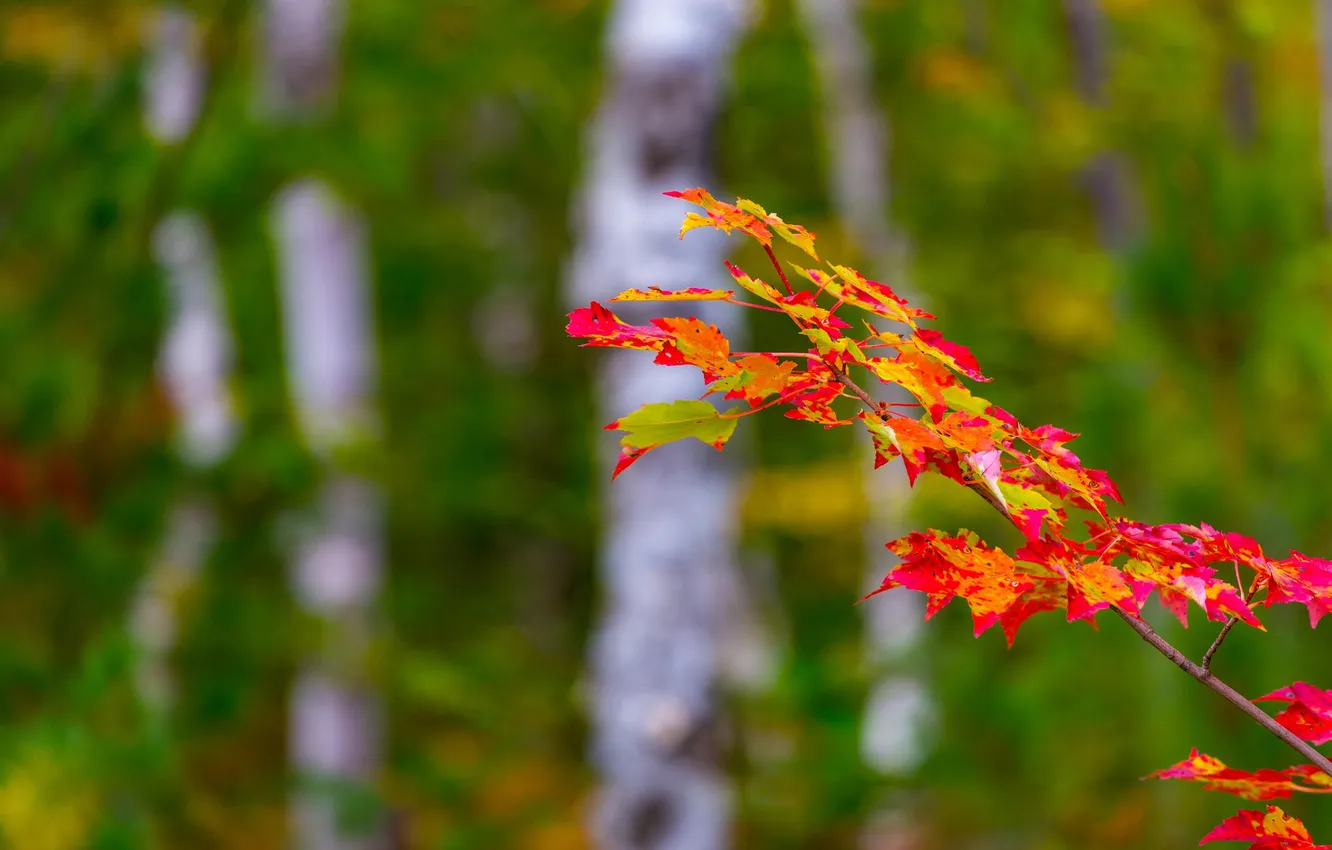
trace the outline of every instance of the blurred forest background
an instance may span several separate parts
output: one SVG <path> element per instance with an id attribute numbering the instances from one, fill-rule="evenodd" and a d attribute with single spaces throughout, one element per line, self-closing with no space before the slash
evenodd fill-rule
<path id="1" fill-rule="evenodd" d="M 916 294 L 995 379 L 984 394 L 1030 423 L 1052 422 L 1084 435 L 1074 448 L 1121 484 L 1129 516 L 1151 522 L 1207 522 L 1326 558 L 1332 551 L 1332 242 L 1331 238 L 1332 10 L 1324 0 L 362 0 L 205 0 L 185 5 L 117 0 L 2 0 L 0 37 L 0 836 L 13 848 L 775 848 L 1171 848 L 1189 846 L 1235 808 L 1233 798 L 1138 778 L 1201 747 L 1241 769 L 1291 764 L 1287 750 L 1108 619 L 1099 630 L 1036 617 L 1008 651 L 998 630 L 975 640 L 961 604 L 921 627 L 918 603 L 890 595 L 853 605 L 885 569 L 880 545 L 910 527 L 966 528 L 1005 541 L 982 501 L 943 481 L 909 493 L 851 437 L 775 417 L 752 426 L 726 453 L 637 466 L 610 487 L 603 424 L 645 375 L 563 336 L 565 312 L 618 289 L 717 274 L 724 251 L 755 272 L 753 248 L 674 238 L 685 207 L 658 192 L 698 184 L 751 199 L 819 233 L 821 250 Z M 1271 609 L 1268 635 L 1237 631 L 1217 660 L 1219 674 L 1250 696 L 1299 680 L 1332 685 L 1327 639 L 1294 612 Z M 1198 619 L 1187 633 L 1153 607 L 1153 625 L 1197 658 L 1216 630 Z M 1286 807 L 1332 841 L 1332 807 L 1315 797 Z M 706 514 L 669 526 L 670 505 L 708 505 Z"/>

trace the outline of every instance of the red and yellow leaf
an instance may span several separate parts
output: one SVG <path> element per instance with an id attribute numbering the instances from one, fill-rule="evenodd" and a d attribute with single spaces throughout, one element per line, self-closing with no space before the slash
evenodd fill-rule
<path id="1" fill-rule="evenodd" d="M 1137 610 L 1131 590 L 1122 572 L 1098 559 L 1083 563 L 1083 558 L 1089 553 L 1077 544 L 1064 538 L 1049 535 L 1038 540 L 1030 540 L 1014 554 L 1018 560 L 1038 565 L 1063 579 L 1066 585 L 1067 619 L 1073 621 L 1089 617 L 1101 610 L 1113 606 L 1136 614 Z"/>
<path id="2" fill-rule="evenodd" d="M 1322 617 L 1332 611 L 1332 561 L 1309 557 L 1293 551 L 1288 559 L 1276 560 L 1267 557 L 1258 543 L 1249 537 L 1234 533 L 1221 532 L 1206 524 L 1195 526 L 1177 524 L 1161 527 L 1195 538 L 1195 550 L 1203 563 L 1237 562 L 1253 570 L 1257 575 L 1261 587 L 1266 589 L 1264 606 L 1280 603 L 1304 604 L 1308 610 L 1311 626 L 1315 626 Z"/>
<path id="3" fill-rule="evenodd" d="M 1127 520 L 1116 520 L 1108 526 L 1093 526 L 1093 534 L 1102 542 L 1096 550 L 1101 558 L 1112 559 L 1122 555 L 1128 559 L 1124 567 L 1140 606 L 1154 589 L 1165 607 L 1187 627 L 1187 607 L 1190 600 L 1202 607 L 1209 620 L 1223 622 L 1233 615 L 1261 631 L 1262 626 L 1236 587 L 1216 577 L 1216 570 L 1205 566 L 1197 544 L 1186 541 L 1173 526 L 1151 526 Z"/>
<path id="4" fill-rule="evenodd" d="M 913 395 L 936 421 L 942 419 L 949 407 L 947 392 L 949 388 L 960 385 L 954 373 L 945 366 L 913 349 L 905 349 L 892 358 L 875 357 L 867 359 L 863 365 L 874 373 L 882 382 L 901 386 Z"/>
<path id="5" fill-rule="evenodd" d="M 1001 550 L 988 547 L 972 532 L 964 530 L 954 537 L 932 530 L 924 533 L 916 532 L 887 544 L 888 548 L 902 559 L 902 563 L 891 571 L 875 593 L 901 586 L 925 593 L 928 598 L 926 618 L 930 618 L 956 597 L 964 598 L 970 607 L 977 636 L 995 624 L 1034 583 L 1019 571 L 1013 559 Z"/>
<path id="6" fill-rule="evenodd" d="M 692 365 L 702 369 L 706 381 L 711 382 L 722 377 L 738 373 L 739 367 L 730 361 L 730 345 L 726 337 L 714 326 L 695 318 L 664 317 L 651 320 L 654 325 L 669 335 L 654 362 L 664 365 Z"/>
<path id="7" fill-rule="evenodd" d="M 680 233 L 681 237 L 690 230 L 700 227 L 714 227 L 727 233 L 737 229 L 751 236 L 765 246 L 771 246 L 773 232 L 818 260 L 814 247 L 815 234 L 797 225 L 789 225 L 776 215 L 769 213 L 756 203 L 740 198 L 735 205 L 717 200 L 701 187 L 682 191 L 665 192 L 667 196 L 682 199 L 701 207 L 706 211 L 706 216 L 688 213 Z"/>
<path id="8" fill-rule="evenodd" d="M 763 220 L 767 227 L 789 243 L 799 248 L 815 260 L 819 258 L 814 248 L 815 234 L 798 225 L 787 224 L 777 215 L 768 213 L 764 208 L 752 201 L 745 199 L 738 199 L 736 204 L 737 208 L 750 213 Z"/>
<path id="9" fill-rule="evenodd" d="M 987 382 L 992 380 L 982 374 L 976 359 L 966 347 L 946 340 L 938 331 L 927 329 L 918 329 L 912 339 L 919 349 L 973 380 Z"/>
<path id="10" fill-rule="evenodd" d="M 1266 769 L 1250 772 L 1230 768 L 1214 757 L 1199 753 L 1196 748 L 1190 751 L 1189 757 L 1170 767 L 1150 774 L 1147 778 L 1178 779 L 1203 783 L 1206 790 L 1220 791 L 1248 799 L 1258 801 L 1287 798 L 1294 792 L 1325 793 L 1332 792 L 1332 778 L 1311 765 L 1300 765 L 1282 770 Z"/>
<path id="11" fill-rule="evenodd" d="M 798 292 L 793 295 L 784 295 L 763 280 L 751 277 L 738 267 L 728 261 L 725 264 L 738 285 L 747 291 L 776 306 L 802 322 L 825 320 L 829 319 L 829 311 L 817 305 L 812 292 L 803 291 Z"/>
<path id="12" fill-rule="evenodd" d="M 630 325 L 623 322 L 610 311 L 595 301 L 586 308 L 580 308 L 568 314 L 569 322 L 565 330 L 570 336 L 588 339 L 583 347 L 613 347 L 644 350 L 659 350 L 670 339 L 669 335 L 658 328 Z"/>
<path id="13" fill-rule="evenodd" d="M 918 320 L 926 320 L 934 318 L 931 314 L 911 306 L 886 285 L 866 278 L 857 271 L 846 266 L 832 265 L 837 277 L 828 278 L 823 272 L 811 273 L 801 271 L 812 280 L 820 281 L 830 295 L 849 305 L 890 320 L 916 328 Z"/>
<path id="14" fill-rule="evenodd" d="M 1242 810 L 1224 821 L 1205 836 L 1199 844 L 1217 841 L 1253 841 L 1247 850 L 1332 850 L 1332 845 L 1314 845 L 1307 829 L 1302 822 L 1285 814 L 1278 806 L 1268 806 L 1265 812 L 1257 810 Z"/>
<path id="15" fill-rule="evenodd" d="M 745 399 L 752 407 L 756 407 L 770 395 L 783 393 L 790 382 L 796 364 L 789 361 L 779 361 L 775 356 L 768 354 L 746 355 L 735 362 L 740 372 L 713 385 L 709 391 L 727 390 L 726 399 Z"/>
<path id="16" fill-rule="evenodd" d="M 791 398 L 789 402 L 791 409 L 785 414 L 789 418 L 808 421 L 824 425 L 827 428 L 849 424 L 855 420 L 840 418 L 831 406 L 832 402 L 843 396 L 844 390 L 840 384 L 828 384 Z"/>
<path id="17" fill-rule="evenodd" d="M 905 417 L 892 417 L 885 421 L 881 420 L 882 426 L 881 432 L 903 458 L 909 482 L 913 486 L 919 474 L 934 464 L 947 461 L 948 446 L 937 432 L 921 421 Z M 952 466 L 958 465 L 954 459 Z"/>
<path id="18" fill-rule="evenodd" d="M 711 301 L 726 300 L 734 296 L 734 290 L 728 290 L 693 288 L 671 291 L 662 289 L 656 286 L 651 286 L 647 290 L 633 289 L 627 290 L 610 299 L 611 302 L 650 301 Z"/>

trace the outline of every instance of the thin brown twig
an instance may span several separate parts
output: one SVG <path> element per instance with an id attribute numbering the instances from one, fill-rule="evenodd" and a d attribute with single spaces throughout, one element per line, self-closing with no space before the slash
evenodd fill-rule
<path id="1" fill-rule="evenodd" d="M 1232 615 L 1222 628 L 1212 644 L 1203 655 L 1200 666 L 1205 671 L 1210 671 L 1211 661 L 1230 631 L 1240 619 Z M 1258 589 L 1259 585 L 1258 577 L 1256 575 L 1243 599 L 1246 605 L 1252 600 Z"/>
<path id="2" fill-rule="evenodd" d="M 873 412 L 877 412 L 878 404 L 868 393 L 851 379 L 843 369 L 830 359 L 824 359 L 824 363 L 843 385 L 849 389 Z"/>
<path id="3" fill-rule="evenodd" d="M 1332 761 L 1277 722 L 1269 715 L 1231 687 L 1217 678 L 1204 666 L 1195 663 L 1158 634 L 1144 621 L 1116 607 L 1111 607 L 1113 611 L 1146 642 L 1186 673 L 1233 705 L 1325 773 L 1332 777 Z M 825 361 L 835 376 L 874 411 L 877 407 L 872 398 L 861 388 L 835 363 Z M 983 486 L 978 483 L 967 485 L 1010 521 L 1015 521 L 1006 507 Z"/>

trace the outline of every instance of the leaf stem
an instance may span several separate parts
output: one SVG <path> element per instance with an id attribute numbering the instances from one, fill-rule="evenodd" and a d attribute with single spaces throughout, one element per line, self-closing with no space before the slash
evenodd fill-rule
<path id="1" fill-rule="evenodd" d="M 794 295 L 794 290 L 789 282 L 788 278 L 770 245 L 763 245 L 768 256 L 779 275 L 789 295 Z"/>
<path id="2" fill-rule="evenodd" d="M 767 409 L 777 404 L 785 402 L 808 391 L 803 388 L 780 394 L 778 397 L 747 410 L 737 408 L 718 414 L 721 419 L 737 419 L 754 414 Z"/>
<path id="3" fill-rule="evenodd" d="M 833 276 L 827 274 L 827 273 L 820 270 L 820 274 L 824 276 L 824 281 L 815 292 L 814 296 L 816 300 L 824 292 L 831 281 Z"/>
<path id="4" fill-rule="evenodd" d="M 731 304 L 748 308 L 771 312 L 782 313 L 787 312 L 779 308 L 741 300 L 725 299 L 724 303 Z"/>
<path id="5" fill-rule="evenodd" d="M 1203 655 L 1200 666 L 1205 671 L 1210 671 L 1210 667 L 1213 657 L 1231 630 L 1239 620 L 1238 616 L 1232 615 L 1222 628 L 1212 644 Z M 1246 605 L 1251 601 L 1258 589 L 1259 580 L 1257 575 L 1245 595 L 1244 600 Z"/>

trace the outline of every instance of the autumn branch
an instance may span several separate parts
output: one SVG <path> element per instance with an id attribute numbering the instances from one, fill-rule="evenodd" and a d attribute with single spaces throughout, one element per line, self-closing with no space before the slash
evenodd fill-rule
<path id="1" fill-rule="evenodd" d="M 1212 674 L 1209 669 L 1211 658 L 1237 619 L 1231 618 L 1205 655 L 1202 664 L 1195 663 L 1157 633 L 1143 620 L 1114 606 L 1115 613 L 1146 642 L 1186 673 L 1236 707 L 1297 752 L 1324 773 L 1332 777 L 1332 761 L 1283 726 L 1249 700 Z M 825 361 L 836 378 L 861 400 L 872 412 L 878 409 L 872 397 L 836 364 Z M 980 495 L 1011 523 L 1013 518 L 1008 510 L 981 484 L 966 485 Z M 1256 582 L 1250 589 L 1246 600 L 1252 598 L 1257 586 Z"/>
<path id="2" fill-rule="evenodd" d="M 1152 629 L 1147 623 L 1115 607 L 1115 612 L 1150 645 L 1191 676 L 1229 702 L 1296 751 L 1326 774 L 1332 777 L 1332 761 L 1283 726 L 1249 700 L 1210 673 L 1207 669 L 1191 661 Z"/>
<path id="3" fill-rule="evenodd" d="M 815 346 L 806 352 L 735 352 L 718 329 L 694 317 L 654 319 L 650 328 L 625 324 L 597 302 L 570 313 L 568 332 L 592 345 L 656 350 L 659 364 L 699 366 L 708 384 L 703 399 L 649 404 L 606 427 L 626 431 L 614 475 L 657 446 L 690 436 L 721 450 L 740 418 L 782 403 L 792 405 L 788 415 L 832 426 L 852 424 L 828 405 L 843 396 L 856 396 L 868 411 L 859 416 L 872 429 L 878 455 L 903 455 L 912 477 L 928 467 L 974 491 L 1031 541 L 1017 560 L 1039 562 L 1050 556 L 1059 576 L 1020 576 L 1034 581 L 962 588 L 955 577 L 963 570 L 1017 577 L 1016 561 L 965 530 L 954 538 L 933 530 L 888 544 L 903 556 L 905 569 L 933 574 L 932 601 L 965 595 L 980 632 L 1002 618 L 1010 644 L 1016 627 L 1034 612 L 1050 607 L 1048 597 L 1028 595 L 1039 578 L 1066 587 L 1071 612 L 1079 604 L 1093 612 L 1107 606 L 1154 649 L 1301 755 L 1308 764 L 1267 775 L 1234 771 L 1236 782 L 1212 782 L 1226 766 L 1199 754 L 1153 777 L 1195 779 L 1238 794 L 1325 790 L 1316 779 L 1332 776 L 1332 760 L 1210 672 L 1213 659 L 1241 616 L 1258 626 L 1249 607 L 1258 591 L 1288 576 L 1308 597 L 1288 596 L 1271 601 L 1307 601 L 1315 618 L 1332 594 L 1332 561 L 1292 554 L 1290 561 L 1264 563 L 1259 545 L 1245 537 L 1182 524 L 1151 526 L 1111 517 L 1105 498 L 1120 499 L 1106 473 L 1087 469 L 1063 445 L 1076 436 L 1050 424 L 1028 430 L 1007 412 L 969 393 L 951 372 L 986 382 L 973 353 L 915 322 L 933 316 L 910 305 L 887 286 L 841 266 L 832 266 L 843 285 L 831 290 L 837 301 L 827 310 L 816 303 L 834 279 L 822 271 L 797 269 L 818 288 L 796 292 L 771 243 L 775 234 L 821 263 L 813 248 L 814 234 L 742 199 L 727 205 L 699 188 L 665 193 L 705 208 L 706 217 L 691 212 L 680 233 L 702 226 L 745 232 L 762 245 L 787 294 L 727 263 L 735 282 L 768 304 L 733 301 L 734 291 L 710 289 L 628 291 L 612 300 L 719 300 L 784 313 Z M 1192 580 L 1189 594 L 1214 618 L 1226 620 L 1199 663 L 1192 662 L 1141 618 L 1139 586 L 1127 586 L 1113 559 L 1126 552 L 1142 564 L 1141 578 L 1181 593 L 1180 577 Z M 1298 836 L 1300 847 L 1312 847 L 1303 825 L 1270 806 L 1267 814 L 1243 811 L 1203 839 Z M 916 419 L 893 411 L 850 377 L 857 365 L 913 394 L 932 415 Z M 1043 489 L 1076 506 L 1094 509 L 1107 524 L 1083 543 L 1062 535 L 1065 513 L 1040 495 Z M 845 304 L 911 328 L 910 338 L 870 329 L 863 343 L 841 330 L 852 326 L 833 316 Z M 745 399 L 750 407 L 719 411 L 705 396 L 724 389 L 727 399 Z M 1205 564 L 1235 561 L 1234 589 Z M 1241 561 L 1257 572 L 1239 604 Z M 896 357 L 865 356 L 865 348 L 897 349 Z M 1263 698 L 1297 701 L 1285 689 Z M 778 357 L 809 360 L 806 371 Z M 906 583 L 895 570 L 884 586 Z M 1097 545 L 1097 539 L 1113 532 L 1115 540 Z M 1017 465 L 1001 466 L 1004 453 Z M 1013 447 L 1020 439 L 1032 454 Z M 1243 836 L 1231 828 L 1242 821 Z"/>

